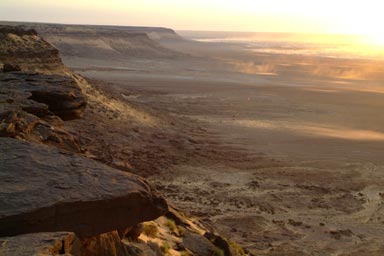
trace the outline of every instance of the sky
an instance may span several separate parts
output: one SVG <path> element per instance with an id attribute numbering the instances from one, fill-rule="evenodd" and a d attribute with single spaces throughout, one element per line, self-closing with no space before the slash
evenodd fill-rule
<path id="1" fill-rule="evenodd" d="M 384 2 L 377 0 L 320 0 L 314 1 L 306 0 L 159 0 L 47 0 L 0 0 L 0 20 L 46 22 L 59 23 L 82 24 L 127 25 L 140 26 L 160 26 L 172 28 L 178 30 L 236 31 L 273 32 L 331 33 L 356 34 L 366 34 L 384 38 L 382 27 L 384 23 L 384 17 L 383 13 Z"/>

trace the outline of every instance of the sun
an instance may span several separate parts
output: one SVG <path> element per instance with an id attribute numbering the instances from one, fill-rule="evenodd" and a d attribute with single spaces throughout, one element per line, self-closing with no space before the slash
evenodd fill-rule
<path id="1" fill-rule="evenodd" d="M 366 36 L 367 43 L 375 45 L 384 47 L 384 34 L 376 34 L 374 35 L 370 35 Z"/>

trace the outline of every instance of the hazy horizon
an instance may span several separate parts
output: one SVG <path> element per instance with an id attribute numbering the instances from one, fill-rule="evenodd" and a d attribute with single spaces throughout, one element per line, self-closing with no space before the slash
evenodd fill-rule
<path id="1" fill-rule="evenodd" d="M 361 34 L 373 36 L 380 35 L 380 24 L 384 24 L 384 19 L 381 15 L 380 2 L 372 0 L 351 2 L 343 1 L 336 1 L 327 0 L 322 2 L 297 0 L 287 2 L 283 0 L 261 1 L 240 0 L 223 2 L 216 0 L 207 2 L 202 0 L 186 1 L 162 0 L 164 1 L 145 0 L 137 1 L 112 0 L 107 3 L 100 0 L 70 0 L 59 2 L 55 2 L 44 0 L 23 0 L 19 1 L 3 0 L 0 4 L 0 16 L 2 20 L 51 23 L 100 25 L 145 26 L 167 27 L 177 30 L 210 31 L 264 32 L 285 33 L 345 34 Z"/>
<path id="2" fill-rule="evenodd" d="M 47 22 L 43 21 L 21 20 L 10 20 L 0 19 L 0 22 L 5 23 L 9 22 L 12 23 L 20 23 L 43 24 L 55 24 L 60 25 L 83 26 L 95 26 L 118 27 L 141 27 L 146 28 L 144 27 L 162 28 L 174 30 L 176 32 L 185 32 L 210 33 L 223 33 L 246 34 L 257 34 L 255 33 L 264 34 L 273 34 L 278 35 L 276 34 L 287 35 L 303 35 L 308 36 L 312 35 L 319 36 L 348 36 L 356 38 L 360 38 L 368 36 L 363 34 L 345 33 L 339 32 L 341 33 L 331 32 L 328 33 L 324 32 L 303 32 L 281 31 L 252 31 L 250 30 L 246 31 L 222 30 L 186 29 L 176 29 L 171 26 L 149 26 L 128 24 L 126 25 L 117 24 L 109 23 L 111 24 L 104 23 L 100 24 L 88 23 L 82 23 L 60 22 Z"/>

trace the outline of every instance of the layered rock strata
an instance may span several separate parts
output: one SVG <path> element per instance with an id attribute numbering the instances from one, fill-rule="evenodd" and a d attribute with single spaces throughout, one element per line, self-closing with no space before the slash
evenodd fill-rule
<path id="1" fill-rule="evenodd" d="M 31 29 L 27 30 L 17 27 L 8 26 L 4 25 L 0 25 L 0 65 L 9 64 L 18 65 L 22 70 L 35 72 L 42 71 L 52 73 L 64 74 L 66 70 L 59 56 L 59 51 L 39 36 L 35 30 Z"/>

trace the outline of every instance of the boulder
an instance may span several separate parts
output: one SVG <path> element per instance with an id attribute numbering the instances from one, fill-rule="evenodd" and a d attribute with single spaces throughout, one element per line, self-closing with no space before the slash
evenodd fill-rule
<path id="1" fill-rule="evenodd" d="M 227 240 L 220 236 L 210 232 L 206 232 L 203 236 L 210 240 L 213 244 L 223 252 L 224 256 L 232 256 L 233 254 L 231 250 L 231 247 Z"/>
<path id="2" fill-rule="evenodd" d="M 114 169 L 89 159 L 70 153 L 45 146 L 39 146 L 9 138 L 0 138 L 0 236 L 11 236 L 28 233 L 66 231 L 73 232 L 80 237 L 89 237 L 116 230 L 122 230 L 142 222 L 152 220 L 166 213 L 169 208 L 164 198 L 159 195 L 140 177 Z"/>
<path id="3" fill-rule="evenodd" d="M 217 249 L 207 238 L 201 235 L 197 234 L 194 233 L 190 231 L 186 231 L 184 235 L 183 236 L 183 244 L 185 248 L 191 251 L 194 255 L 204 256 L 208 256 L 217 255 L 214 253 L 218 250 Z"/>
<path id="4" fill-rule="evenodd" d="M 0 237 L 0 256 L 14 256 L 37 255 L 81 255 L 81 245 L 79 239 L 76 238 L 75 234 L 67 232 L 58 232 L 54 233 L 36 233 L 11 237 Z"/>

